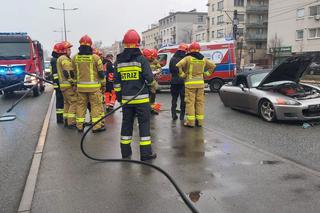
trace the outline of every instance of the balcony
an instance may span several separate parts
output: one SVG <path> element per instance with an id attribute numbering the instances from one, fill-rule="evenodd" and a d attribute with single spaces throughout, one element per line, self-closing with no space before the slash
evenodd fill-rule
<path id="1" fill-rule="evenodd" d="M 263 14 L 268 13 L 268 5 L 247 5 L 246 10 L 247 13 L 256 14 Z"/>
<path id="2" fill-rule="evenodd" d="M 259 21 L 255 22 L 246 22 L 245 24 L 247 28 L 267 28 L 267 26 L 268 22 L 266 21 Z"/>
<path id="3" fill-rule="evenodd" d="M 245 36 L 246 41 L 252 42 L 267 41 L 267 35 L 260 35 L 250 34 Z"/>

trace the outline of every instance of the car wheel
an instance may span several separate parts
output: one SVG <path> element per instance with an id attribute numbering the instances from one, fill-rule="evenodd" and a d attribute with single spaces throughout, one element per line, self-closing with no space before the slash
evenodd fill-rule
<path id="1" fill-rule="evenodd" d="M 214 79 L 210 81 L 210 89 L 211 91 L 216 93 L 217 92 L 218 92 L 223 85 L 224 84 L 222 80 L 220 79 Z"/>
<path id="2" fill-rule="evenodd" d="M 261 101 L 259 105 L 259 113 L 262 119 L 268 122 L 272 122 L 276 120 L 276 114 L 275 109 L 272 103 L 268 100 L 265 99 Z"/>
<path id="3" fill-rule="evenodd" d="M 38 97 L 40 95 L 40 91 L 39 86 L 38 84 L 37 86 L 33 88 L 33 95 L 34 97 Z"/>

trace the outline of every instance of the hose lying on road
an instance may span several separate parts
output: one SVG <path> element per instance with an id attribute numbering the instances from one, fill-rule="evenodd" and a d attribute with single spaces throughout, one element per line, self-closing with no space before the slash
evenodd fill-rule
<path id="1" fill-rule="evenodd" d="M 22 95 L 24 96 L 22 96 L 13 104 L 12 105 L 6 112 L 7 113 L 11 112 L 14 108 L 14 107 L 20 103 L 28 94 L 30 94 L 37 85 L 33 85 L 35 86 L 31 87 L 31 89 L 27 91 L 27 92 Z"/>
<path id="2" fill-rule="evenodd" d="M 161 168 L 155 165 L 146 162 L 134 160 L 124 159 L 103 159 L 94 157 L 89 155 L 84 148 L 84 142 L 87 135 L 92 128 L 106 118 L 120 109 L 124 106 L 131 102 L 133 100 L 138 96 L 139 96 L 144 89 L 145 87 L 145 83 L 144 85 L 134 97 L 133 97 L 125 103 L 119 106 L 113 110 L 108 113 L 103 117 L 96 122 L 91 125 L 84 133 L 81 139 L 81 150 L 84 155 L 88 158 L 95 161 L 104 162 L 117 162 L 130 163 L 137 164 L 145 166 L 150 167 L 157 170 L 158 171 L 168 178 L 168 179 L 172 184 L 181 197 L 184 202 L 191 211 L 193 213 L 197 213 L 199 212 L 190 201 L 171 176 L 165 171 Z"/>

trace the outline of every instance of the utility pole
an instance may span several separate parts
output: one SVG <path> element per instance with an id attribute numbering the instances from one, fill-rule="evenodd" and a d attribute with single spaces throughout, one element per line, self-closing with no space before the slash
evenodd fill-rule
<path id="1" fill-rule="evenodd" d="M 66 42 L 67 40 L 67 29 L 66 24 L 65 11 L 74 11 L 79 9 L 77 8 L 71 8 L 69 9 L 65 8 L 65 4 L 63 2 L 63 7 L 61 8 L 49 7 L 50 9 L 63 11 L 63 18 L 64 34 L 64 38 Z"/>
<path id="2" fill-rule="evenodd" d="M 237 40 L 237 34 L 239 21 L 238 18 L 238 11 L 236 10 L 234 10 L 234 15 L 232 23 L 233 21 L 233 39 L 236 40 Z"/>

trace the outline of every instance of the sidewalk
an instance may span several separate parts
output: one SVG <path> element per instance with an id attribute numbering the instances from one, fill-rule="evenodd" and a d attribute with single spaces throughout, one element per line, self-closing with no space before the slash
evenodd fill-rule
<path id="1" fill-rule="evenodd" d="M 202 129 L 188 129 L 183 127 L 180 121 L 172 122 L 169 111 L 165 111 L 152 119 L 152 129 L 155 151 L 159 154 L 154 164 L 161 167 L 174 177 L 179 185 L 191 199 L 200 212 L 265 213 L 277 212 L 282 213 L 318 213 L 320 208 L 320 177 L 315 176 L 295 166 L 248 147 L 220 133 L 208 128 Z M 48 134 L 33 202 L 32 209 L 34 213 L 52 212 L 56 213 L 75 212 L 147 213 L 156 212 L 189 212 L 173 187 L 163 175 L 154 170 L 136 165 L 113 163 L 98 163 L 87 159 L 80 153 L 80 134 L 63 128 L 55 123 L 55 117 L 52 113 Z M 90 134 L 87 139 L 87 149 L 98 157 L 120 158 L 119 142 L 121 119 L 121 114 L 117 113 L 107 120 L 107 132 L 96 135 Z M 139 159 L 138 146 L 137 142 L 133 144 L 134 152 L 133 159 Z M 134 133 L 137 137 L 137 128 Z"/>

